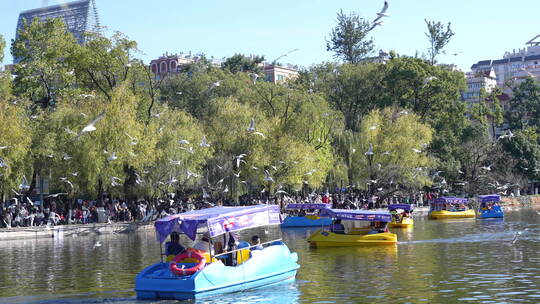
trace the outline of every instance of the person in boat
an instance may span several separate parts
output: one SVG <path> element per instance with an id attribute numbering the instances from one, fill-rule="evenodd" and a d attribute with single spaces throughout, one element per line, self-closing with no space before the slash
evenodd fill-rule
<path id="1" fill-rule="evenodd" d="M 262 247 L 261 242 L 259 236 L 255 235 L 251 237 L 252 242 L 252 246 L 255 246 L 250 249 L 252 250 L 261 250 L 263 249 L 263 245 Z"/>
<path id="2" fill-rule="evenodd" d="M 185 251 L 185 249 L 179 242 L 179 234 L 176 232 L 172 232 L 170 235 L 170 241 L 165 244 L 165 255 L 168 256 L 175 256 Z"/>
<path id="3" fill-rule="evenodd" d="M 340 219 L 335 219 L 330 227 L 330 231 L 337 234 L 345 234 L 345 228 L 343 224 L 342 224 Z"/>
<path id="4" fill-rule="evenodd" d="M 215 254 L 214 253 L 214 250 L 212 245 L 211 247 L 210 238 L 207 232 L 206 234 L 203 234 L 202 238 L 193 245 L 192 248 L 197 250 L 209 252 L 209 250 L 211 255 Z"/>
<path id="5" fill-rule="evenodd" d="M 372 229 L 366 234 L 375 234 L 382 233 L 386 232 L 385 225 L 381 222 L 375 221 L 377 222 L 373 222 Z"/>

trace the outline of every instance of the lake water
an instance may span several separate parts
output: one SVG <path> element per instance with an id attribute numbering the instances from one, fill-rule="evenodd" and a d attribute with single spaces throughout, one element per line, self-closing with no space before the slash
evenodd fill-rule
<path id="1" fill-rule="evenodd" d="M 425 215 L 416 215 L 414 229 L 392 229 L 397 232 L 399 243 L 395 246 L 311 249 L 305 240 L 313 229 L 256 229 L 242 234 L 246 240 L 253 234 L 258 234 L 264 240 L 282 237 L 291 249 L 298 253 L 300 267 L 295 282 L 188 302 L 193 303 L 451 303 L 540 303 L 540 217 L 532 208 L 507 212 L 505 220 L 427 220 Z M 0 244 L 0 303 L 157 303 L 146 301 L 135 301 L 134 277 L 142 269 L 159 259 L 159 246 L 152 231 L 141 231 L 135 233 L 13 241 L 6 241 Z M 516 242 L 511 242 L 517 232 L 521 232 Z M 161 303 L 178 303 L 175 301 L 157 301 Z"/>

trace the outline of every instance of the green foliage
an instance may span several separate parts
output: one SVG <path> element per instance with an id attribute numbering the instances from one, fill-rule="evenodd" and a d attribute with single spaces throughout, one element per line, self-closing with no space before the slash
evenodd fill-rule
<path id="1" fill-rule="evenodd" d="M 502 96 L 502 91 L 497 88 L 488 93 L 483 89 L 481 88 L 480 101 L 472 106 L 471 111 L 471 117 L 487 127 L 490 127 L 491 134 L 495 135 L 495 128 L 503 123 L 503 110 L 499 100 L 499 96 Z"/>
<path id="2" fill-rule="evenodd" d="M 530 78 L 526 78 L 524 82 L 522 82 L 513 88 L 512 93 L 513 96 L 510 101 L 511 110 L 506 113 L 506 117 L 512 129 L 524 129 L 528 127 L 540 127 L 540 86 L 537 82 Z"/>
<path id="3" fill-rule="evenodd" d="M 6 45 L 6 43 L 2 35 L 0 35 L 0 63 L 3 62 L 4 56 L 4 49 Z"/>
<path id="4" fill-rule="evenodd" d="M 327 40 L 327 51 L 331 51 L 334 52 L 334 57 L 343 60 L 348 63 L 353 64 L 358 63 L 372 52 L 374 47 L 373 39 L 368 37 L 371 26 L 370 22 L 364 19 L 359 17 L 356 13 L 346 14 L 341 10 L 337 15 L 337 24 L 330 34 L 329 42 Z"/>
<path id="5" fill-rule="evenodd" d="M 256 56 L 252 58 L 249 58 L 241 54 L 235 54 L 235 55 L 226 59 L 222 64 L 222 68 L 232 73 L 243 72 L 253 72 L 258 74 L 262 71 L 259 66 L 264 60 L 264 56 Z"/>
<path id="6" fill-rule="evenodd" d="M 436 62 L 436 58 L 441 52 L 444 53 L 443 49 L 449 42 L 451 38 L 455 33 L 451 29 L 451 22 L 447 23 L 446 30 L 444 26 L 441 22 L 430 21 L 425 18 L 425 22 L 428 30 L 425 34 L 429 40 L 430 45 L 428 49 L 428 54 L 430 62 L 433 66 Z"/>

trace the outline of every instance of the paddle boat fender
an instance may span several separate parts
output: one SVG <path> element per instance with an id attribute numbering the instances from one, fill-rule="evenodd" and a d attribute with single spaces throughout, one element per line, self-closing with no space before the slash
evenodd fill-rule
<path id="1" fill-rule="evenodd" d="M 413 226 L 414 222 L 415 221 L 411 218 L 409 217 L 405 217 L 403 218 L 402 218 L 401 222 L 396 222 L 396 220 L 394 219 L 389 223 L 389 227 L 394 228 L 408 228 Z"/>

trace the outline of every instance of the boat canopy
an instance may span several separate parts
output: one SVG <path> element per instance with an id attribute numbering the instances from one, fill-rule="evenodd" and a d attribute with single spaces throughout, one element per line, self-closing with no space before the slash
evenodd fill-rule
<path id="1" fill-rule="evenodd" d="M 285 209 L 298 209 L 302 210 L 311 209 L 329 209 L 331 208 L 331 204 L 319 203 L 293 203 L 286 205 Z"/>
<path id="2" fill-rule="evenodd" d="M 498 202 L 502 199 L 501 198 L 499 195 L 495 194 L 491 194 L 489 195 L 482 195 L 478 196 L 479 202 L 482 203 L 494 202 Z"/>
<path id="3" fill-rule="evenodd" d="M 454 197 L 441 197 L 433 200 L 432 199 L 432 203 L 439 204 L 458 203 L 468 203 L 468 199 L 464 198 Z"/>
<path id="4" fill-rule="evenodd" d="M 155 226 L 159 242 L 165 241 L 168 235 L 174 232 L 183 233 L 187 235 L 190 239 L 195 240 L 198 227 L 206 227 L 211 238 L 229 232 L 270 225 L 281 224 L 280 210 L 278 205 L 256 205 L 254 206 L 232 207 L 219 206 L 211 208 L 196 210 L 168 216 L 155 222 Z"/>
<path id="5" fill-rule="evenodd" d="M 388 210 L 391 211 L 399 209 L 403 209 L 405 211 L 411 211 L 413 208 L 413 206 L 409 204 L 391 204 L 389 205 L 388 206 Z"/>
<path id="6" fill-rule="evenodd" d="M 339 219 L 350 220 L 369 221 L 373 221 L 390 222 L 392 219 L 392 215 L 387 211 L 370 211 L 362 210 L 340 209 L 322 209 L 319 216 L 324 217 L 329 217 Z"/>

